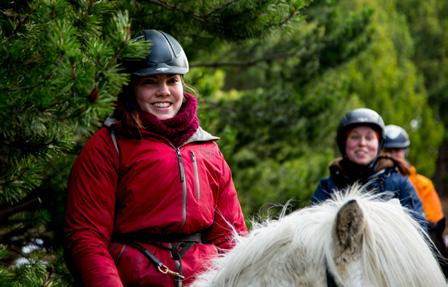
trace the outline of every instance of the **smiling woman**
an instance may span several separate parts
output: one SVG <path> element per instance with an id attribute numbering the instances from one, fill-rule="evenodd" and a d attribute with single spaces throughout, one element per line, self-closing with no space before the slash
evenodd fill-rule
<path id="1" fill-rule="evenodd" d="M 353 162 L 360 165 L 366 165 L 373 161 L 376 157 L 378 153 L 379 143 L 379 135 L 373 128 L 365 126 L 360 126 L 349 130 L 346 143 L 346 151 L 347 157 Z"/>
<path id="2" fill-rule="evenodd" d="M 405 163 L 395 160 L 389 157 L 379 156 L 380 151 L 384 140 L 384 122 L 382 118 L 376 111 L 365 108 L 360 108 L 348 112 L 341 120 L 338 127 L 336 141 L 342 157 L 334 160 L 330 165 L 330 176 L 321 180 L 312 198 L 312 203 L 315 204 L 329 199 L 336 190 L 341 190 L 356 183 L 364 185 L 372 190 L 386 198 L 395 198 L 399 199 L 401 204 L 413 211 L 412 215 L 419 221 L 425 229 L 428 223 L 424 220 L 422 205 L 418 197 L 414 188 L 407 177 L 401 175 L 399 171 L 407 168 Z"/>
<path id="3" fill-rule="evenodd" d="M 68 263 L 76 279 L 86 286 L 179 286 L 190 283 L 205 267 L 209 258 L 234 246 L 234 236 L 246 234 L 246 226 L 233 182 L 230 170 L 216 142 L 218 138 L 206 132 L 200 127 L 197 115 L 197 100 L 195 96 L 184 91 L 183 75 L 188 72 L 188 63 L 185 53 L 176 39 L 166 33 L 155 30 L 143 30 L 134 39 L 151 41 L 152 46 L 147 58 L 126 63 L 126 69 L 131 75 L 130 84 L 124 88 L 118 98 L 113 116 L 107 120 L 105 125 L 91 137 L 76 160 L 69 178 L 65 230 Z"/>
<path id="4" fill-rule="evenodd" d="M 181 107 L 184 98 L 183 93 L 182 77 L 180 75 L 162 74 L 157 75 L 153 75 L 139 79 L 136 84 L 136 100 L 141 110 L 151 113 L 161 120 L 172 118 L 177 114 Z"/>

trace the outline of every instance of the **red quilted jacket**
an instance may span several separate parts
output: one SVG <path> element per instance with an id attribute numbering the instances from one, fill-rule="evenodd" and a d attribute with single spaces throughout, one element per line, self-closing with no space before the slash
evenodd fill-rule
<path id="1" fill-rule="evenodd" d="M 186 285 L 192 281 L 195 275 L 206 267 L 207 260 L 221 250 L 230 249 L 234 243 L 232 239 L 234 233 L 246 234 L 246 227 L 229 168 L 213 137 L 200 128 L 185 144 L 177 149 L 161 137 L 147 133 L 142 139 L 117 138 L 118 151 L 107 128 L 101 128 L 87 143 L 75 162 L 69 179 L 65 221 L 66 246 L 70 260 L 85 286 L 174 286 L 173 277 L 157 271 L 153 264 L 138 250 L 126 244 L 115 242 L 112 238 L 113 234 L 127 234 L 135 232 L 167 235 L 186 235 L 202 232 L 206 243 L 196 243 L 182 256 L 181 265 Z M 147 249 L 171 270 L 179 270 L 169 250 L 160 247 L 171 243 L 143 244 Z"/>

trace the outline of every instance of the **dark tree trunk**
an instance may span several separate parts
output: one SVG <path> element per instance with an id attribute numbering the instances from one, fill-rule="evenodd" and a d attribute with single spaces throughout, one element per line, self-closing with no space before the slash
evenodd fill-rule
<path id="1" fill-rule="evenodd" d="M 439 148 L 438 156 L 436 164 L 436 171 L 434 175 L 434 179 L 433 180 L 437 191 L 442 198 L 448 198 L 448 138 L 445 138 Z"/>

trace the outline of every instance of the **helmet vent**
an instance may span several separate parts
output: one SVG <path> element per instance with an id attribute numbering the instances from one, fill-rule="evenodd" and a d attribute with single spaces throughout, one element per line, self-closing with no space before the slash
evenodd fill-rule
<path id="1" fill-rule="evenodd" d="M 176 57 L 183 51 L 180 45 L 173 45 L 172 43 L 175 41 L 174 38 L 167 34 L 162 32 L 162 34 L 165 38 L 170 47 L 173 52 L 173 53 L 175 56 Z"/>

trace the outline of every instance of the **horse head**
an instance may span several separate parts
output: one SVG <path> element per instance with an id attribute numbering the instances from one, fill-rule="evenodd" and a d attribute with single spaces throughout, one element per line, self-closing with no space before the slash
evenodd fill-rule
<path id="1" fill-rule="evenodd" d="M 355 186 L 344 191 L 339 192 L 331 199 L 319 205 L 304 208 L 275 220 L 268 220 L 254 225 L 248 236 L 237 238 L 238 242 L 234 249 L 213 260 L 209 270 L 200 275 L 192 286 L 196 287 L 207 286 L 288 286 L 325 287 L 330 286 L 341 287 L 364 286 L 407 287 L 447 286 L 444 276 L 432 252 L 425 233 L 397 200 L 385 201 L 367 192 L 362 192 L 362 187 Z"/>

